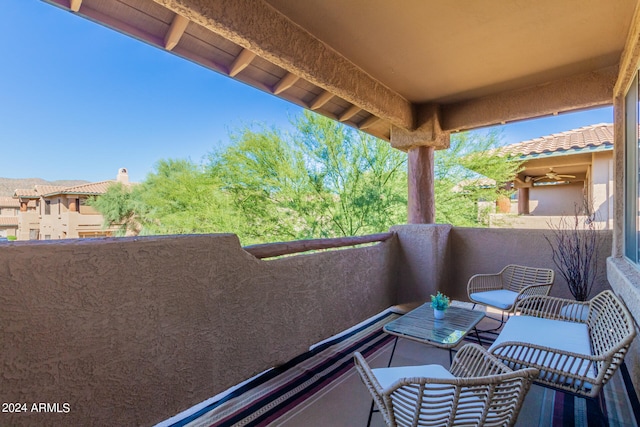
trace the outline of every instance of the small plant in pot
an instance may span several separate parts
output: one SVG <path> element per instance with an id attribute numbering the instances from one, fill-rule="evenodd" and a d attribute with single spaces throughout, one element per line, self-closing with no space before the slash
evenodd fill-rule
<path id="1" fill-rule="evenodd" d="M 450 306 L 450 298 L 440 292 L 435 295 L 431 295 L 431 304 L 434 310 L 434 315 L 435 319 L 440 319 L 444 318 L 444 314 L 446 309 Z"/>

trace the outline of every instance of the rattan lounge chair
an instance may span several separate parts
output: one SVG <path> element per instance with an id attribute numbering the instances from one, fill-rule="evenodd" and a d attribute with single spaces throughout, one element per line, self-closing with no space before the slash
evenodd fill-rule
<path id="1" fill-rule="evenodd" d="M 496 274 L 479 274 L 472 276 L 469 280 L 467 287 L 468 298 L 475 304 L 480 304 L 496 308 L 504 312 L 512 312 L 517 301 L 529 295 L 548 295 L 552 287 L 555 275 L 554 270 L 543 268 L 535 268 L 512 264 L 507 266 L 500 272 Z M 501 323 L 505 322 L 503 316 Z"/>
<path id="2" fill-rule="evenodd" d="M 538 374 L 536 369 L 523 369 L 514 371 L 489 354 L 484 348 L 474 344 L 467 344 L 461 348 L 454 358 L 449 370 L 439 365 L 432 365 L 371 369 L 360 353 L 354 353 L 356 368 L 388 426 L 433 426 L 438 425 L 501 426 L 514 425 L 525 396 L 533 380 Z"/>
<path id="3" fill-rule="evenodd" d="M 521 315 L 510 317 L 489 351 L 513 368 L 526 366 L 538 368 L 540 372 L 536 383 L 587 397 L 595 397 L 619 367 L 636 333 L 632 317 L 624 305 L 612 291 L 603 291 L 588 302 L 583 302 L 546 296 L 530 296 L 517 302 L 516 310 Z"/>

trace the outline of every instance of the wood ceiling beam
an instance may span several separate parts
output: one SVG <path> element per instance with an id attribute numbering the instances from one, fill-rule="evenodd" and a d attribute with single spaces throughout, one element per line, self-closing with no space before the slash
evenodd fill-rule
<path id="1" fill-rule="evenodd" d="M 613 101 L 613 90 L 618 74 L 618 66 L 613 66 L 601 70 L 577 75 L 525 89 L 515 90 L 472 100 L 442 105 L 442 130 L 447 131 L 456 131 L 465 130 L 566 112 L 594 107 L 612 105 Z"/>
<path id="2" fill-rule="evenodd" d="M 188 19 L 178 14 L 176 14 L 173 19 L 169 29 L 166 34 L 164 39 L 164 43 L 165 49 L 170 51 L 176 46 L 183 35 L 189 22 Z"/>
<path id="3" fill-rule="evenodd" d="M 325 90 L 313 100 L 309 106 L 310 109 L 314 111 L 320 108 L 330 101 L 334 96 L 331 92 Z"/>
<path id="4" fill-rule="evenodd" d="M 356 105 L 352 105 L 343 112 L 338 118 L 339 122 L 344 122 L 350 119 L 361 111 L 362 111 L 362 109 Z"/>
<path id="5" fill-rule="evenodd" d="M 294 85 L 300 78 L 296 75 L 292 73 L 288 73 L 273 87 L 273 94 L 277 95 L 285 91 Z"/>
<path id="6" fill-rule="evenodd" d="M 233 62 L 229 70 L 229 76 L 234 77 L 247 67 L 253 60 L 256 56 L 256 54 L 252 52 L 247 49 L 243 49 Z"/>
<path id="7" fill-rule="evenodd" d="M 365 130 L 370 127 L 374 125 L 379 121 L 381 120 L 380 118 L 374 115 L 372 115 L 365 119 L 360 123 L 358 125 L 358 129 L 363 130 Z"/>
<path id="8" fill-rule="evenodd" d="M 82 2 L 82 0 L 70 0 L 70 4 L 69 6 L 70 10 L 74 12 L 78 12 L 80 9 Z"/>
<path id="9" fill-rule="evenodd" d="M 399 94 L 373 78 L 347 59 L 280 13 L 263 0 L 152 0 L 242 47 L 250 50 L 266 60 L 355 105 L 401 128 L 414 129 L 415 123 L 412 104 Z"/>

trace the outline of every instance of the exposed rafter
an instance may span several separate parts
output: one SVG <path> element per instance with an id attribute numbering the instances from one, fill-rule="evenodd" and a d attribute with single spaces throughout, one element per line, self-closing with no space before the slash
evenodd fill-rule
<path id="1" fill-rule="evenodd" d="M 180 0 L 153 0 L 176 13 L 186 16 L 192 21 L 225 38 L 257 54 L 268 61 L 353 104 L 358 105 L 372 114 L 400 127 L 411 129 L 415 122 L 411 103 L 399 94 L 373 78 L 367 73 L 321 41 L 284 16 L 264 1 L 222 1 Z"/>
<path id="2" fill-rule="evenodd" d="M 372 115 L 358 124 L 358 128 L 362 130 L 364 130 L 374 125 L 379 121 L 382 120 L 378 117 Z"/>
<path id="3" fill-rule="evenodd" d="M 234 77 L 247 67 L 256 56 L 256 54 L 244 48 L 236 58 L 230 67 L 229 72 L 229 76 Z"/>
<path id="4" fill-rule="evenodd" d="M 273 94 L 277 95 L 285 91 L 294 85 L 300 78 L 296 75 L 292 73 L 288 73 L 273 87 Z"/>
<path id="5" fill-rule="evenodd" d="M 171 24 L 169 29 L 166 34 L 164 40 L 164 45 L 166 50 L 172 50 L 178 43 L 184 33 L 189 22 L 188 19 L 178 14 L 176 14 Z"/>
<path id="6" fill-rule="evenodd" d="M 314 99 L 309 106 L 310 109 L 315 111 L 323 106 L 333 98 L 334 96 L 331 92 L 325 91 L 324 91 Z"/>
<path id="7" fill-rule="evenodd" d="M 350 119 L 362 110 L 361 108 L 355 105 L 352 105 L 343 112 L 338 118 L 339 122 L 344 122 Z"/>
<path id="8" fill-rule="evenodd" d="M 74 12 L 78 12 L 80 9 L 82 2 L 82 0 L 70 0 L 70 7 L 69 5 L 70 10 Z"/>

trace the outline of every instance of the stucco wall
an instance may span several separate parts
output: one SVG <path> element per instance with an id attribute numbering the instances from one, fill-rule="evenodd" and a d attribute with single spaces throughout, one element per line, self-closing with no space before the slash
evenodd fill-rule
<path id="1" fill-rule="evenodd" d="M 150 425 L 167 418 L 263 370 L 282 363 L 307 350 L 308 346 L 355 324 L 396 302 L 392 279 L 395 272 L 396 237 L 373 246 L 290 257 L 262 262 L 242 250 L 235 235 L 210 235 L 92 241 L 73 240 L 53 242 L 17 242 L 0 246 L 0 344 L 0 395 L 2 402 L 27 402 L 70 403 L 69 414 L 0 414 L 0 425 Z"/>
<path id="2" fill-rule="evenodd" d="M 576 204 L 581 207 L 584 196 L 584 187 L 583 183 L 572 183 L 574 184 L 549 186 L 538 186 L 530 189 L 530 214 L 534 216 L 557 215 L 566 215 L 570 216 L 574 214 Z"/>
<path id="3" fill-rule="evenodd" d="M 509 264 L 518 264 L 536 267 L 553 268 L 556 272 L 556 278 L 551 295 L 566 298 L 573 298 L 568 289 L 566 283 L 553 264 L 550 246 L 543 236 L 550 235 L 548 230 L 495 229 L 452 227 L 448 225 L 405 225 L 392 227 L 398 236 L 400 245 L 399 268 L 398 299 L 400 303 L 427 301 L 432 294 L 439 290 L 456 299 L 467 301 L 466 286 L 471 275 L 482 273 L 496 273 Z M 611 252 L 611 231 L 601 231 L 602 242 L 598 257 L 598 275 L 591 295 L 610 288 L 606 278 L 606 260 Z"/>

